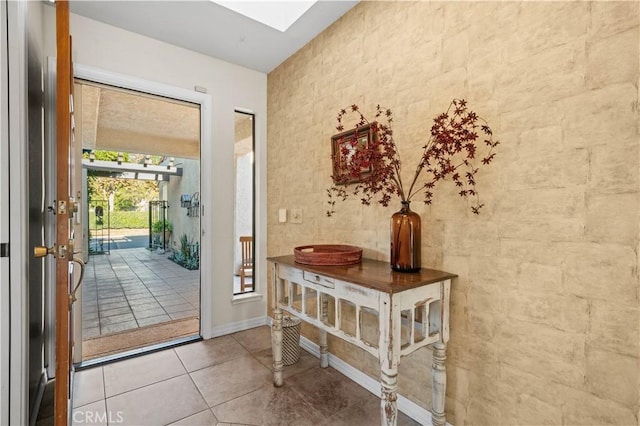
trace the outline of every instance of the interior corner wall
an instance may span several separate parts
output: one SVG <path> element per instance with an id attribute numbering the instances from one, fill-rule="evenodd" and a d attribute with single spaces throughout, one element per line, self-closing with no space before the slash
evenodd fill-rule
<path id="1" fill-rule="evenodd" d="M 389 218 L 401 204 L 363 206 L 356 197 L 336 204 L 337 214 L 326 218 L 326 190 L 331 184 L 331 141 L 338 111 L 355 103 L 372 119 L 377 103 L 394 111 L 394 136 L 400 152 L 405 182 L 413 173 L 435 116 L 444 111 L 453 97 L 467 99 L 471 108 L 488 121 L 500 143 L 495 161 L 477 173 L 477 186 L 484 208 L 479 217 L 472 214 L 452 183 L 439 182 L 430 207 L 415 201 L 412 206 L 422 217 L 422 266 L 459 274 L 452 286 L 451 316 L 447 366 L 447 420 L 453 424 L 639 424 L 640 326 L 638 266 L 639 186 L 638 88 L 639 58 L 639 2 L 362 2 L 268 75 L 268 256 L 290 254 L 294 246 L 321 243 L 342 243 L 362 246 L 366 257 L 389 260 Z M 401 360 L 399 393 L 430 410 L 430 351 L 425 348 Z M 378 380 L 378 362 L 363 351 L 331 338 L 329 351 Z M 302 208 L 303 224 L 278 223 L 279 208 Z M 314 338 L 314 329 L 303 327 L 303 332 Z"/>
<path id="2" fill-rule="evenodd" d="M 213 228 L 206 230 L 205 238 L 210 238 L 213 253 L 202 253 L 202 262 L 212 262 L 212 276 L 201 279 L 213 281 L 213 308 L 211 329 L 264 316 L 266 312 L 264 300 L 244 303 L 241 310 L 231 304 L 233 293 L 233 206 L 227 201 L 234 198 L 234 187 L 228 183 L 234 181 L 233 167 L 234 139 L 234 111 L 239 107 L 256 113 L 256 135 L 257 149 L 262 150 L 262 165 L 267 158 L 263 148 L 266 144 L 266 74 L 258 72 L 92 20 L 72 13 L 70 19 L 70 31 L 73 38 L 73 58 L 75 63 L 111 72 L 191 90 L 197 85 L 207 89 L 212 98 L 212 118 L 213 140 L 204 142 L 212 144 L 213 158 L 202 158 L 202 169 L 208 168 L 212 175 L 211 182 L 206 182 L 211 192 L 200 194 L 207 215 L 213 215 Z M 45 23 L 46 27 L 45 52 L 48 56 L 55 56 L 55 9 L 47 6 L 45 10 Z M 262 253 L 266 252 L 266 216 L 256 218 Z M 258 190 L 263 192 L 257 196 L 264 204 L 265 182 Z M 257 279 L 262 282 L 266 281 L 265 267 L 262 272 Z M 259 172 L 263 182 L 266 175 L 264 167 L 260 166 Z"/>

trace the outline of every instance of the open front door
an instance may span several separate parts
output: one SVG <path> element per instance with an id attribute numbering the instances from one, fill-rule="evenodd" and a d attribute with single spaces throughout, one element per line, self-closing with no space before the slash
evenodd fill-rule
<path id="1" fill-rule="evenodd" d="M 69 409 L 72 362 L 71 308 L 72 304 L 71 296 L 72 268 L 70 264 L 74 254 L 71 222 L 75 209 L 71 195 L 70 158 L 73 152 L 71 144 L 73 136 L 71 114 L 73 78 L 71 51 L 71 41 L 69 29 L 69 5 L 67 1 L 56 1 L 56 38 L 57 42 L 56 83 L 56 145 L 56 232 L 57 251 L 56 256 L 56 330 L 55 335 L 56 343 L 55 394 L 55 426 L 69 425 Z"/>
<path id="2" fill-rule="evenodd" d="M 72 306 L 71 289 L 73 274 L 72 264 L 74 252 L 72 218 L 76 209 L 71 191 L 71 164 L 73 133 L 71 116 L 73 79 L 71 49 L 71 41 L 69 29 L 69 5 L 67 1 L 56 1 L 56 38 L 57 42 L 56 83 L 56 145 L 56 240 L 57 244 L 56 263 L 56 326 L 55 411 L 55 426 L 69 425 L 69 409 L 72 362 L 71 310 Z"/>
<path id="3" fill-rule="evenodd" d="M 56 158 L 55 166 L 56 182 L 56 198 L 53 208 L 56 216 L 56 240 L 52 248 L 36 247 L 35 256 L 40 257 L 50 254 L 56 258 L 55 334 L 55 360 L 54 414 L 56 426 L 70 425 L 71 376 L 73 368 L 72 359 L 73 346 L 72 323 L 72 311 L 75 291 L 77 287 L 73 281 L 81 282 L 83 265 L 81 260 L 74 258 L 74 234 L 73 219 L 78 207 L 73 195 L 74 191 L 72 184 L 72 169 L 74 161 L 72 108 L 73 103 L 72 88 L 73 76 L 71 52 L 71 40 L 69 30 L 69 2 L 58 0 L 56 4 L 56 37 L 57 41 L 56 66 Z M 77 265 L 81 267 L 80 277 L 75 278 L 74 269 Z"/>

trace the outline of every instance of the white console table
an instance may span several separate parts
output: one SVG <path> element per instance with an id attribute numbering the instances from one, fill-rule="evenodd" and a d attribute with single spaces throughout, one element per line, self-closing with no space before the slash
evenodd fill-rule
<path id="1" fill-rule="evenodd" d="M 274 365 L 274 386 L 283 386 L 282 340 L 282 309 L 319 328 L 320 364 L 325 369 L 328 365 L 327 332 L 368 351 L 379 359 L 381 371 L 381 420 L 383 425 L 397 425 L 397 375 L 401 356 L 407 355 L 424 346 L 433 345 L 433 397 L 432 424 L 445 425 L 446 345 L 449 339 L 449 303 L 451 279 L 457 275 L 435 270 L 424 269 L 416 273 L 400 273 L 391 271 L 389 263 L 365 259 L 360 264 L 345 266 L 313 266 L 296 263 L 293 255 L 268 258 L 272 265 L 271 300 L 273 309 L 272 342 Z M 365 314 L 378 319 L 378 341 L 366 337 L 360 325 Z M 342 313 L 355 311 L 355 317 L 349 322 Z"/>

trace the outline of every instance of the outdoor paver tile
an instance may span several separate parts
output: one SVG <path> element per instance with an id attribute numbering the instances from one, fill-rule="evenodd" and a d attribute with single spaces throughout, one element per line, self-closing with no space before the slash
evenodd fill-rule
<path id="1" fill-rule="evenodd" d="M 82 324 L 83 330 L 86 329 L 95 328 L 99 328 L 101 322 L 97 319 L 85 319 L 83 316 L 82 320 Z"/>
<path id="2" fill-rule="evenodd" d="M 103 313 L 118 309 L 126 308 L 130 307 L 129 306 L 127 302 L 116 302 L 118 303 L 103 304 L 99 304 L 99 308 L 100 316 L 104 316 Z"/>
<path id="3" fill-rule="evenodd" d="M 131 308 L 127 305 L 126 304 L 121 307 L 105 310 L 101 310 L 99 315 L 102 321 L 107 318 L 120 315 L 131 312 Z"/>
<path id="4" fill-rule="evenodd" d="M 126 322 L 108 325 L 101 325 L 101 333 L 102 335 L 114 333 L 137 328 L 139 327 L 135 321 L 130 321 Z"/>
<path id="5" fill-rule="evenodd" d="M 103 318 L 100 320 L 100 324 L 104 326 L 134 321 L 135 319 L 132 313 L 125 313 L 127 314 L 122 314 Z"/>
<path id="6" fill-rule="evenodd" d="M 173 313 L 189 310 L 191 310 L 194 308 L 188 303 L 184 303 L 184 300 L 182 303 L 178 304 L 168 305 L 164 302 L 160 302 L 166 312 L 170 314 Z"/>
<path id="7" fill-rule="evenodd" d="M 126 302 L 126 297 L 125 299 L 124 293 L 120 292 L 122 293 L 105 295 L 100 294 L 97 299 L 100 304 L 109 304 Z"/>
<path id="8" fill-rule="evenodd" d="M 89 339 L 100 336 L 100 329 L 99 327 L 87 328 L 86 330 L 83 326 L 82 334 L 82 338 L 85 339 Z"/>
<path id="9" fill-rule="evenodd" d="M 97 311 L 95 312 L 85 312 L 83 308 L 82 318 L 83 316 L 83 321 L 86 320 L 97 320 L 99 317 L 99 315 Z"/>
<path id="10" fill-rule="evenodd" d="M 127 296 L 128 295 L 143 293 L 148 293 L 148 290 L 142 283 L 137 285 L 133 286 L 122 285 L 123 290 Z"/>
<path id="11" fill-rule="evenodd" d="M 183 305 L 188 303 L 181 297 L 177 294 L 173 293 L 175 294 L 171 296 L 162 296 L 161 298 L 157 298 L 159 303 L 166 309 L 166 308 L 170 306 Z"/>
<path id="12" fill-rule="evenodd" d="M 143 293 L 144 294 L 150 294 L 150 293 L 146 287 L 142 284 L 138 285 L 140 286 L 132 287 L 123 287 L 124 292 L 127 297 L 129 296 Z"/>
<path id="13" fill-rule="evenodd" d="M 156 299 L 170 298 L 177 294 L 175 290 L 172 288 L 168 288 L 170 289 L 154 290 L 150 290 Z"/>
<path id="14" fill-rule="evenodd" d="M 199 311 L 194 309 L 189 309 L 191 310 L 177 312 L 175 313 L 170 313 L 169 316 L 170 316 L 172 320 L 176 320 L 193 317 L 198 317 L 199 315 Z"/>
<path id="15" fill-rule="evenodd" d="M 154 297 L 145 297 L 144 298 L 134 299 L 129 300 L 129 305 L 133 307 L 136 306 L 142 306 L 150 304 L 159 305 Z"/>
<path id="16" fill-rule="evenodd" d="M 159 315 L 166 315 L 166 312 L 161 307 L 157 307 L 157 308 L 148 309 L 144 310 L 134 310 L 134 315 L 138 320 L 142 318 L 147 318 Z"/>
<path id="17" fill-rule="evenodd" d="M 139 326 L 141 327 L 168 322 L 172 320 L 170 316 L 166 314 L 144 318 L 139 318 L 137 321 Z"/>
<path id="18" fill-rule="evenodd" d="M 174 289 L 169 289 L 171 290 L 163 290 L 162 292 L 158 292 L 153 290 L 151 290 L 151 292 L 158 302 L 171 301 L 176 300 L 176 298 L 182 302 L 184 302 L 184 298 L 183 300 Z"/>

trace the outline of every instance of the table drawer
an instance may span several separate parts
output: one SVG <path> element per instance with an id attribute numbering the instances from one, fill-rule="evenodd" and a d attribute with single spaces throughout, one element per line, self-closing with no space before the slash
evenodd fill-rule
<path id="1" fill-rule="evenodd" d="M 330 288 L 335 288 L 335 278 L 328 277 L 318 274 L 306 271 L 303 271 L 303 279 L 308 282 Z"/>

